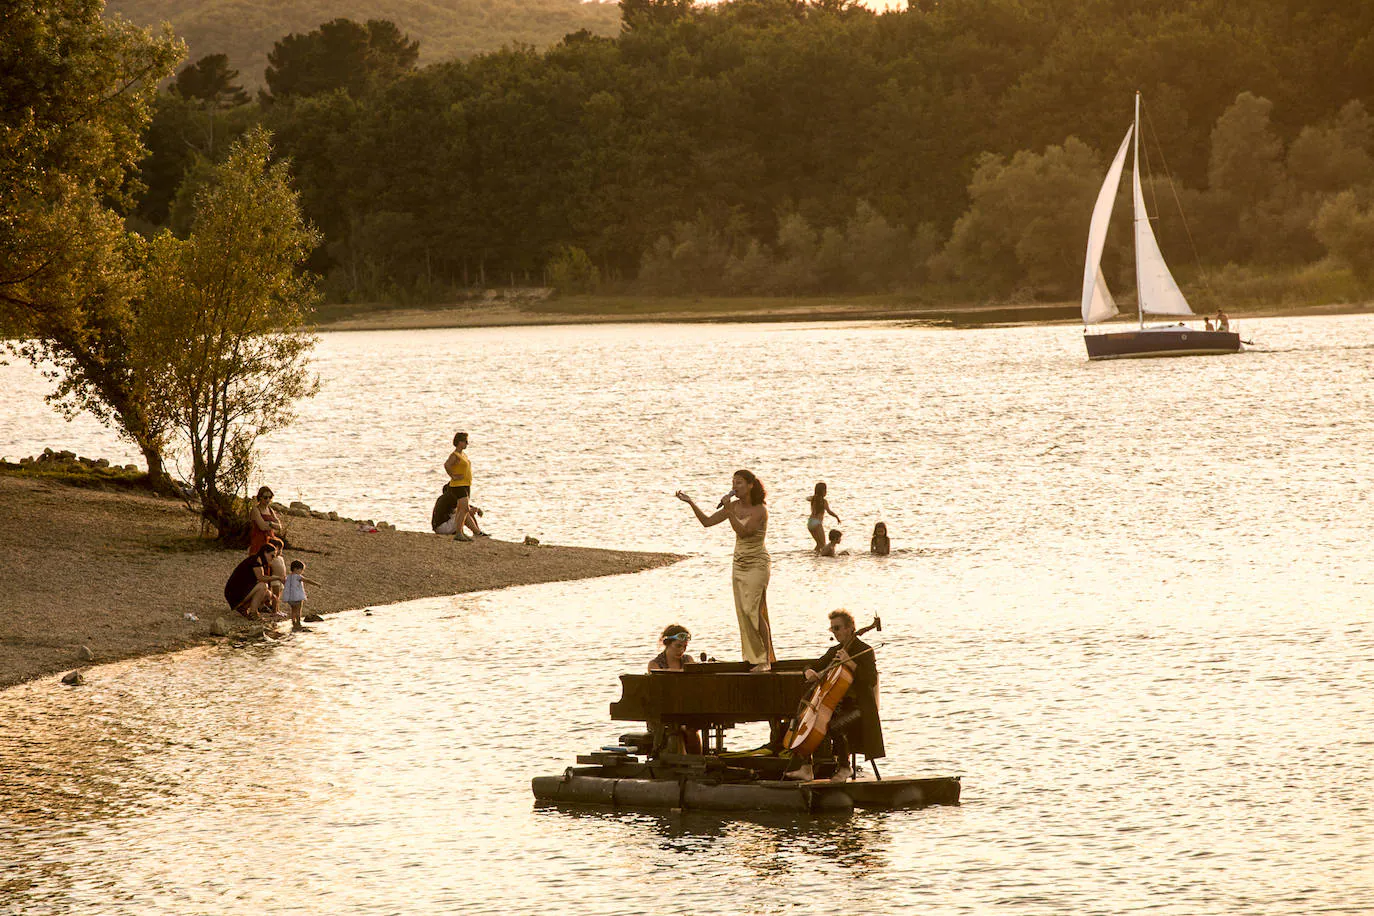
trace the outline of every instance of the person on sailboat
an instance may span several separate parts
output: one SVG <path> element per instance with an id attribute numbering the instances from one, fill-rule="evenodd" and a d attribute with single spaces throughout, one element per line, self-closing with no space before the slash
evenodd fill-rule
<path id="1" fill-rule="evenodd" d="M 1205 330 L 1209 332 L 1215 330 L 1212 318 L 1207 316 L 1205 319 Z"/>
<path id="2" fill-rule="evenodd" d="M 1219 307 L 1216 317 L 1216 330 L 1225 332 L 1229 332 L 1229 318 L 1223 310 Z"/>

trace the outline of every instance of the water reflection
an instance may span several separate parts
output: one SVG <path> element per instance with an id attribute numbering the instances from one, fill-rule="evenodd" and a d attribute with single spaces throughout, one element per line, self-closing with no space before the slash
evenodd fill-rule
<path id="1" fill-rule="evenodd" d="M 1046 912 L 1277 913 L 1350 910 L 1374 897 L 1374 758 L 1371 754 L 1374 637 L 1366 613 L 1374 561 L 1367 551 L 1374 442 L 1374 350 L 1333 348 L 1374 331 L 1374 317 L 1266 324 L 1261 338 L 1293 349 L 1229 359 L 1086 365 L 1077 335 L 1046 327 L 968 333 L 887 327 L 641 328 L 333 335 L 321 345 L 325 388 L 291 436 L 264 444 L 277 492 L 366 517 L 424 524 L 437 472 L 420 458 L 449 418 L 450 353 L 464 351 L 470 421 L 490 447 L 478 465 L 499 532 L 696 553 L 689 562 L 639 575 L 445 598 L 332 617 L 310 634 L 268 647 L 216 648 L 94 669 L 78 691 L 43 682 L 0 693 L 0 909 L 23 913 L 411 913 L 801 911 L 859 899 L 870 912 L 984 912 L 999 905 Z M 620 672 L 642 670 L 666 622 L 689 625 L 696 650 L 729 659 L 738 653 L 726 539 L 684 522 L 672 489 L 714 494 L 736 464 L 769 469 L 774 639 L 785 655 L 815 657 L 826 647 L 824 612 L 839 605 L 885 622 L 879 654 L 889 775 L 965 775 L 962 807 L 807 818 L 632 814 L 533 808 L 528 784 L 629 729 L 606 718 Z M 30 410 L 40 395 L 13 365 L 0 371 L 0 440 L 22 455 L 52 444 L 117 457 L 119 446 L 79 423 L 56 429 Z M 817 478 L 828 480 L 854 554 L 827 562 L 808 553 L 804 502 Z M 872 521 L 887 521 L 896 549 L 881 561 L 862 552 Z M 722 420 L 722 405 L 740 405 L 759 434 L 744 439 Z M 340 460 L 337 441 L 376 443 Z"/>
<path id="2" fill-rule="evenodd" d="M 919 812 L 870 812 L 859 818 L 848 814 L 800 815 L 771 812 L 738 812 L 727 815 L 689 811 L 677 813 L 619 811 L 595 806 L 552 803 L 535 803 L 537 816 L 566 822 L 574 828 L 581 821 L 598 821 L 658 835 L 660 851 L 688 857 L 716 857 L 724 844 L 731 860 L 744 865 L 759 878 L 784 878 L 818 860 L 861 876 L 884 869 L 888 863 L 884 850 L 890 845 L 888 819 L 894 816 L 919 816 Z"/>

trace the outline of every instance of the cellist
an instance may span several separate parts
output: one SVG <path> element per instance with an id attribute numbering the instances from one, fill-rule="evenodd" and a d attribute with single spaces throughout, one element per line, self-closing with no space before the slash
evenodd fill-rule
<path id="1" fill-rule="evenodd" d="M 831 780 L 841 782 L 849 780 L 853 774 L 850 764 L 851 741 L 853 750 L 872 760 L 884 757 L 885 752 L 878 710 L 878 674 L 873 649 L 857 637 L 855 620 L 847 610 L 836 610 L 829 613 L 829 630 L 836 643 L 814 664 L 817 670 L 809 668 L 804 672 L 808 681 L 820 681 L 823 671 L 833 664 L 852 666 L 853 682 L 833 712 L 828 733 L 837 768 Z M 810 780 L 814 778 L 812 760 L 803 758 L 802 765 L 785 775 L 790 779 Z"/>

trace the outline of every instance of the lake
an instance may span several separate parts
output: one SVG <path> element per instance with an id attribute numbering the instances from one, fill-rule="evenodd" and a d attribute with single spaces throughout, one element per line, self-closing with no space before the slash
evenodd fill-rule
<path id="1" fill-rule="evenodd" d="M 557 327 L 323 334 L 316 356 L 323 387 L 296 425 L 262 442 L 262 479 L 284 500 L 425 529 L 455 428 L 470 432 L 475 500 L 496 538 L 679 551 L 689 560 L 644 574 L 440 598 L 331 616 L 312 633 L 269 646 L 211 647 L 93 669 L 80 691 L 47 680 L 0 691 L 0 913 L 822 913 L 847 900 L 863 912 L 1258 913 L 1367 912 L 1374 903 L 1374 633 L 1369 617 L 1374 315 L 1247 321 L 1256 349 L 1228 357 L 1088 363 L 1075 326 L 951 330 L 894 323 Z M 694 651 L 738 657 L 726 528 L 703 529 L 671 494 L 681 487 L 713 506 L 738 466 L 755 470 L 770 490 L 771 610 L 780 655 L 819 656 L 829 609 L 847 606 L 863 624 L 879 612 L 887 775 L 963 775 L 962 806 L 820 818 L 730 818 L 535 808 L 528 783 L 632 728 L 606 718 L 622 671 L 643 670 L 666 623 L 691 627 Z M 12 460 L 50 446 L 132 463 L 137 452 L 88 419 L 66 423 L 41 402 L 46 383 L 26 366 L 0 367 L 0 455 Z M 829 560 L 810 555 L 806 501 L 816 480 L 826 480 L 851 555 Z M 876 520 L 892 532 L 892 557 L 866 555 Z M 736 746 L 761 739 L 742 727 Z"/>

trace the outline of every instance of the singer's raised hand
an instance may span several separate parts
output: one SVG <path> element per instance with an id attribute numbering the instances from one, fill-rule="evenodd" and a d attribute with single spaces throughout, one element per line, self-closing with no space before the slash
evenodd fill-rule
<path id="1" fill-rule="evenodd" d="M 693 502 L 692 497 L 691 497 L 683 491 L 679 490 L 674 495 L 680 500 L 689 504 Z"/>

